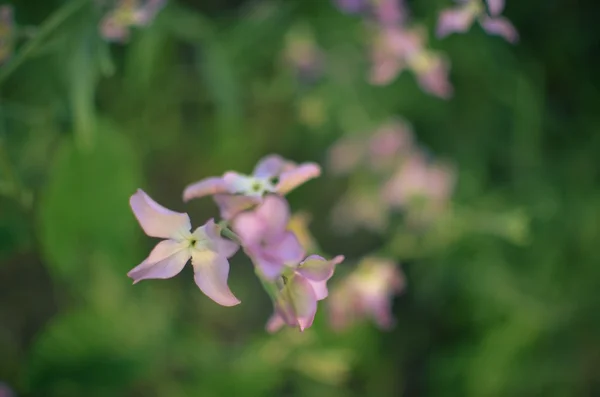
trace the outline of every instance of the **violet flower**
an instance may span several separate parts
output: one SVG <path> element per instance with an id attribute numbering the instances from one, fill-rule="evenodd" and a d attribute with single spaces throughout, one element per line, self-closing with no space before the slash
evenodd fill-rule
<path id="1" fill-rule="evenodd" d="M 129 272 L 128 276 L 134 280 L 134 284 L 145 279 L 167 279 L 179 274 L 190 259 L 194 270 L 194 280 L 202 292 L 217 303 L 224 306 L 233 306 L 241 303 L 230 290 L 227 284 L 229 269 L 228 258 L 236 253 L 238 245 L 221 237 L 219 233 L 219 229 L 212 219 L 191 233 L 191 224 L 188 214 L 175 212 L 165 208 L 153 201 L 143 190 L 139 189 L 130 199 L 130 205 L 141 227 L 148 236 L 165 239 L 158 243 L 147 258 L 139 265 Z"/>
<path id="2" fill-rule="evenodd" d="M 115 8 L 108 13 L 102 20 L 100 24 L 100 30 L 103 37 L 108 41 L 125 42 L 129 39 L 130 34 L 129 29 L 132 27 L 141 27 L 149 25 L 153 20 L 158 12 L 165 6 L 167 0 L 120 0 Z"/>
<path id="3" fill-rule="evenodd" d="M 335 286 L 329 299 L 330 322 L 333 328 L 340 330 L 361 319 L 369 317 L 373 319 L 378 326 L 383 329 L 390 329 L 394 323 L 391 311 L 391 301 L 394 296 L 402 291 L 405 285 L 404 277 L 397 264 L 390 260 L 372 257 L 366 257 L 350 275 L 339 284 Z"/>
<path id="4" fill-rule="evenodd" d="M 186 187 L 183 194 L 184 201 L 209 195 L 213 195 L 215 200 L 220 208 L 221 216 L 225 219 L 230 219 L 240 212 L 261 203 L 265 194 L 272 193 L 284 195 L 298 186 L 311 179 L 319 176 L 321 172 L 320 167 L 314 163 L 305 163 L 298 165 L 277 155 L 268 155 L 259 161 L 251 175 L 245 175 L 234 172 L 227 172 L 221 177 L 213 177 L 207 178 Z"/>
<path id="5" fill-rule="evenodd" d="M 245 251 L 264 276 L 270 280 L 276 279 L 283 271 L 286 266 L 295 266 L 301 261 L 305 253 L 294 233 L 286 229 L 290 219 L 290 212 L 288 204 L 282 197 L 275 195 L 268 195 L 256 209 L 237 215 L 232 222 L 232 228 L 239 236 Z"/>
<path id="6" fill-rule="evenodd" d="M 283 326 L 297 327 L 302 331 L 311 326 L 314 320 L 317 308 L 317 302 L 324 299 L 328 296 L 327 282 L 334 273 L 335 266 L 344 260 L 344 256 L 337 256 L 331 260 L 327 260 L 317 255 L 311 255 L 301 262 L 291 274 L 282 276 L 279 293 L 275 302 L 275 312 L 268 322 L 266 327 L 269 332 L 275 332 Z"/>
<path id="7" fill-rule="evenodd" d="M 518 41 L 519 36 L 514 26 L 505 18 L 500 16 L 504 8 L 505 4 L 504 0 L 486 0 L 487 6 L 487 10 L 482 0 L 458 0 L 459 6 L 447 9 L 441 12 L 438 22 L 437 31 L 437 36 L 441 38 L 453 33 L 463 33 L 469 30 L 474 22 L 478 21 L 483 29 L 489 34 L 501 36 L 510 43 L 514 43 Z"/>

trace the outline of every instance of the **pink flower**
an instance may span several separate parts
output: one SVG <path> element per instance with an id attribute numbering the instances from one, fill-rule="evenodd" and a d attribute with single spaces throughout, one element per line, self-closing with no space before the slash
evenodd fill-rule
<path id="1" fill-rule="evenodd" d="M 143 190 L 139 189 L 130 199 L 130 204 L 135 216 L 145 233 L 151 237 L 164 238 L 155 247 L 143 262 L 129 272 L 128 276 L 134 280 L 134 284 L 145 279 L 165 279 L 173 277 L 180 273 L 190 258 L 194 269 L 195 281 L 202 292 L 217 303 L 224 306 L 233 306 L 241 303 L 230 290 L 227 284 L 229 269 L 228 258 L 236 253 L 238 245 L 221 237 L 217 226 L 212 219 L 192 233 L 190 220 L 187 214 L 175 212 L 165 208 L 153 201 Z"/>
<path id="2" fill-rule="evenodd" d="M 254 169 L 253 174 L 248 176 L 233 172 L 227 172 L 221 177 L 213 177 L 207 178 L 186 187 L 183 194 L 184 201 L 209 195 L 213 195 L 221 211 L 221 216 L 225 219 L 230 219 L 239 212 L 261 203 L 264 195 L 270 193 L 284 195 L 298 186 L 311 179 L 319 176 L 321 171 L 319 166 L 314 163 L 305 163 L 298 165 L 277 155 L 269 155 L 260 160 Z"/>
<path id="3" fill-rule="evenodd" d="M 518 41 L 518 33 L 514 27 L 507 19 L 500 16 L 504 8 L 504 0 L 487 0 L 487 13 L 484 5 L 481 0 L 462 0 L 458 6 L 443 11 L 440 15 L 437 28 L 437 36 L 441 38 L 453 33 L 463 33 L 469 30 L 474 22 L 477 20 L 485 31 L 490 34 L 501 36 L 509 42 L 514 43 Z"/>
<path id="4" fill-rule="evenodd" d="M 129 29 L 135 26 L 139 27 L 149 25 L 155 17 L 158 12 L 165 6 L 167 0 L 120 0 L 117 6 L 104 17 L 100 24 L 100 30 L 102 35 L 106 40 L 120 42 L 126 42 L 129 38 Z"/>
<path id="5" fill-rule="evenodd" d="M 425 29 L 417 28 L 408 30 L 397 26 L 389 26 L 379 29 L 372 53 L 372 66 L 369 79 L 373 85 L 387 85 L 401 72 L 406 69 L 411 70 L 417 77 L 418 83 L 424 91 L 442 98 L 449 98 L 452 94 L 452 87 L 448 80 L 449 64 L 440 54 L 425 47 L 426 39 Z"/>
<path id="6" fill-rule="evenodd" d="M 374 4 L 374 11 L 378 21 L 382 24 L 387 25 L 396 25 L 404 22 L 407 18 L 407 12 L 404 4 L 404 0 L 372 0 Z"/>
<path id="7" fill-rule="evenodd" d="M 386 184 L 383 189 L 382 196 L 387 203 L 393 206 L 408 208 L 416 201 L 424 201 L 427 209 L 440 209 L 444 207 L 450 196 L 454 187 L 455 179 L 455 175 L 453 169 L 449 166 L 444 164 L 428 163 L 422 154 L 416 152 L 400 166 L 398 170 Z"/>
<path id="8" fill-rule="evenodd" d="M 234 218 L 232 225 L 233 229 L 239 236 L 245 251 L 252 259 L 254 263 L 266 278 L 272 280 L 278 277 L 286 266 L 295 266 L 301 261 L 305 253 L 294 233 L 286 229 L 290 218 L 290 211 L 286 200 L 276 195 L 268 195 L 258 207 L 251 211 L 241 213 Z"/>
<path id="9" fill-rule="evenodd" d="M 329 261 L 317 255 L 311 255 L 301 262 L 291 275 L 282 277 L 281 287 L 275 305 L 275 312 L 268 322 L 266 327 L 269 332 L 275 332 L 284 325 L 298 328 L 303 331 L 312 325 L 317 309 L 317 301 L 325 299 L 328 295 L 327 282 L 333 274 L 335 266 L 344 260 L 344 256 L 337 256 Z"/>
<path id="10" fill-rule="evenodd" d="M 363 139 L 352 137 L 343 137 L 332 145 L 328 154 L 328 167 L 333 174 L 340 175 L 348 174 L 353 171 L 362 163 L 365 152 L 365 143 Z"/>
<path id="11" fill-rule="evenodd" d="M 400 157 L 409 153 L 413 146 L 413 133 L 409 124 L 401 120 L 394 120 L 382 125 L 379 129 L 378 128 L 369 139 L 368 146 L 369 161 L 372 168 L 379 171 L 388 169 Z"/>
<path id="12" fill-rule="evenodd" d="M 401 292 L 405 285 L 404 277 L 397 264 L 390 260 L 380 258 L 368 257 L 361 262 L 356 270 L 338 285 L 334 289 L 329 299 L 330 319 L 332 326 L 336 329 L 342 329 L 347 327 L 357 320 L 370 316 L 380 328 L 389 329 L 394 323 L 391 312 L 391 301 L 393 296 Z"/>

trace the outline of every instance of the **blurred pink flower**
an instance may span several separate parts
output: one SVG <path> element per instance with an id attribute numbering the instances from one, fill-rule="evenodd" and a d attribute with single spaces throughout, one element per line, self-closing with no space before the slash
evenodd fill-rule
<path id="1" fill-rule="evenodd" d="M 474 22 L 477 20 L 485 31 L 490 34 L 501 36 L 510 43 L 514 43 L 518 41 L 518 33 L 514 27 L 507 19 L 500 16 L 504 8 L 504 0 L 487 0 L 487 10 L 482 0 L 458 0 L 459 6 L 442 11 L 439 18 L 437 29 L 437 36 L 441 38 L 453 33 L 463 33 L 469 30 Z"/>
<path id="2" fill-rule="evenodd" d="M 373 4 L 374 8 L 374 12 L 379 23 L 386 25 L 395 25 L 399 24 L 403 22 L 407 19 L 407 11 L 403 0 L 371 0 Z"/>
<path id="3" fill-rule="evenodd" d="M 0 382 L 0 397 L 15 397 L 15 395 L 12 390 L 9 386 L 2 382 Z"/>
<path id="4" fill-rule="evenodd" d="M 383 187 L 382 195 L 385 202 L 393 206 L 405 208 L 409 208 L 416 201 L 424 201 L 427 209 L 442 209 L 451 196 L 455 181 L 455 174 L 452 168 L 448 165 L 428 162 L 422 153 L 415 153 L 403 163 L 389 181 Z"/>
<path id="5" fill-rule="evenodd" d="M 389 167 L 396 163 L 400 156 L 407 155 L 413 148 L 413 134 L 410 125 L 402 120 L 397 119 L 384 124 L 369 138 L 368 147 L 368 156 L 371 167 L 375 170 L 383 171 L 389 169 Z"/>
<path id="6" fill-rule="evenodd" d="M 365 145 L 364 140 L 359 137 L 343 137 L 336 142 L 329 148 L 328 155 L 328 167 L 333 174 L 340 175 L 348 174 L 356 169 L 362 163 L 365 153 Z"/>
<path id="7" fill-rule="evenodd" d="M 301 261 L 305 253 L 294 233 L 286 229 L 290 219 L 290 212 L 288 204 L 285 199 L 276 195 L 267 195 L 257 209 L 237 215 L 233 220 L 232 228 L 239 236 L 245 251 L 266 278 L 272 280 L 280 276 L 286 265 L 295 266 Z"/>
<path id="8" fill-rule="evenodd" d="M 317 309 L 317 301 L 325 299 L 328 295 L 327 282 L 334 273 L 335 266 L 344 260 L 344 256 L 337 256 L 331 260 L 327 260 L 317 255 L 311 255 L 301 262 L 291 275 L 282 277 L 279 294 L 275 304 L 275 312 L 268 322 L 266 327 L 269 332 L 275 332 L 284 325 L 298 328 L 303 331 L 312 325 Z"/>
<path id="9" fill-rule="evenodd" d="M 8 5 L 2 5 L 0 8 L 0 64 L 6 62 L 12 55 L 14 49 L 15 31 L 13 12 L 12 6 Z"/>
<path id="10" fill-rule="evenodd" d="M 356 270 L 338 284 L 334 286 L 329 301 L 330 322 L 333 328 L 340 330 L 349 326 L 354 322 L 370 316 L 380 328 L 389 329 L 394 323 L 391 312 L 391 301 L 394 295 L 398 294 L 404 289 L 405 283 L 404 277 L 397 264 L 390 260 L 372 257 L 368 257 L 363 259 Z"/>
<path id="11" fill-rule="evenodd" d="M 389 216 L 389 206 L 372 190 L 367 190 L 363 191 L 351 191 L 344 196 L 334 207 L 331 214 L 332 222 L 333 226 L 336 230 L 345 234 L 349 234 L 361 228 L 374 232 L 381 232 L 385 230 L 388 224 Z"/>
<path id="12" fill-rule="evenodd" d="M 115 8 L 105 15 L 100 24 L 100 30 L 103 37 L 109 41 L 124 42 L 129 39 L 129 29 L 132 27 L 140 27 L 149 25 L 155 17 L 158 12 L 163 8 L 167 0 L 120 0 Z"/>
<path id="13" fill-rule="evenodd" d="M 221 177 L 213 177 L 207 178 L 186 187 L 183 194 L 183 198 L 186 202 L 194 198 L 198 198 L 209 195 L 215 195 L 215 200 L 221 209 L 221 216 L 225 219 L 230 219 L 241 211 L 252 207 L 262 202 L 263 196 L 269 193 L 275 193 L 283 195 L 309 180 L 319 176 L 322 170 L 316 163 L 305 163 L 298 165 L 277 155 L 268 155 L 259 161 L 254 170 L 252 175 L 248 176 L 233 172 L 227 172 Z"/>
<path id="14" fill-rule="evenodd" d="M 389 26 L 378 29 L 377 36 L 372 52 L 372 65 L 369 79 L 372 84 L 379 85 L 389 84 L 399 73 L 406 69 L 411 70 L 416 76 L 419 84 L 424 91 L 442 98 L 451 97 L 453 89 L 448 79 L 449 63 L 437 52 L 425 48 L 426 38 L 426 33 L 423 28 L 405 29 L 398 26 Z"/>
<path id="15" fill-rule="evenodd" d="M 153 201 L 143 190 L 139 189 L 130 199 L 130 205 L 141 227 L 148 236 L 166 239 L 156 245 L 147 258 L 139 265 L 129 272 L 128 276 L 134 280 L 134 284 L 145 279 L 167 279 L 179 274 L 191 257 L 195 281 L 202 292 L 217 303 L 224 306 L 233 306 L 241 303 L 230 290 L 227 284 L 229 269 L 228 258 L 236 253 L 238 245 L 221 237 L 217 226 L 212 219 L 192 233 L 190 220 L 188 215 L 184 213 L 178 213 L 165 208 Z"/>

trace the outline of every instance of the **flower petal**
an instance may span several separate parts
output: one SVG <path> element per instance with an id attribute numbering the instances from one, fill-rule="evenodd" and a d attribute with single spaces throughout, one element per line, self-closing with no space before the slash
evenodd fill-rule
<path id="1" fill-rule="evenodd" d="M 277 331 L 285 325 L 285 322 L 280 315 L 276 312 L 269 319 L 267 323 L 265 328 L 269 333 L 273 333 Z"/>
<path id="2" fill-rule="evenodd" d="M 441 12 L 436 30 L 436 34 L 439 39 L 453 33 L 464 33 L 470 28 L 474 21 L 476 15 L 473 12 L 469 7 L 464 7 L 460 8 L 450 9 Z"/>
<path id="3" fill-rule="evenodd" d="M 254 253 L 252 249 L 245 250 L 252 259 L 254 264 L 259 268 L 262 273 L 264 277 L 270 280 L 274 280 L 280 276 L 282 272 L 284 267 L 284 263 L 277 258 L 272 257 L 263 252 Z"/>
<path id="4" fill-rule="evenodd" d="M 194 278 L 196 283 L 202 292 L 215 302 L 223 306 L 233 306 L 241 303 L 232 293 L 227 284 L 229 269 L 229 263 L 226 258 L 211 251 L 200 251 L 196 250 L 192 252 L 192 263 L 194 270 Z"/>
<path id="5" fill-rule="evenodd" d="M 209 177 L 193 184 L 188 185 L 185 189 L 183 195 L 183 201 L 186 202 L 192 199 L 222 193 L 226 193 L 228 192 L 226 183 L 224 182 L 223 178 L 219 177 Z"/>
<path id="6" fill-rule="evenodd" d="M 238 193 L 241 194 L 249 194 L 252 190 L 252 186 L 255 181 L 253 177 L 251 177 L 234 172 L 229 171 L 224 174 L 223 179 L 227 188 L 227 192 L 234 194 Z"/>
<path id="7" fill-rule="evenodd" d="M 320 166 L 314 163 L 304 163 L 293 169 L 282 173 L 276 188 L 277 192 L 283 195 L 309 180 L 320 176 L 321 172 Z"/>
<path id="8" fill-rule="evenodd" d="M 498 16 L 499 15 L 503 12 L 505 5 L 505 0 L 486 0 L 486 1 L 490 15 L 494 16 Z"/>
<path id="9" fill-rule="evenodd" d="M 313 281 L 309 279 L 308 280 L 312 287 L 315 294 L 315 296 L 318 301 L 327 298 L 328 294 L 327 280 L 319 281 Z"/>
<path id="10" fill-rule="evenodd" d="M 222 255 L 228 258 L 232 256 L 236 253 L 239 248 L 238 244 L 230 240 L 226 239 L 221 236 L 219 226 L 218 227 L 212 218 L 202 227 L 201 226 L 202 230 L 213 244 L 216 249 L 218 254 Z"/>
<path id="11" fill-rule="evenodd" d="M 269 244 L 264 250 L 270 256 L 277 259 L 281 264 L 292 265 L 297 265 L 303 258 L 305 254 L 304 248 L 302 246 L 296 236 L 293 232 L 288 231 L 283 233 L 277 241 Z"/>
<path id="12" fill-rule="evenodd" d="M 274 177 L 280 174 L 285 164 L 285 160 L 279 155 L 272 154 L 264 157 L 258 162 L 253 172 L 253 176 L 259 178 L 269 178 Z"/>
<path id="13" fill-rule="evenodd" d="M 519 39 L 519 35 L 517 31 L 513 25 L 507 19 L 502 17 L 497 17 L 495 18 L 483 17 L 480 22 L 483 29 L 488 33 L 493 35 L 497 35 L 502 37 L 509 42 L 515 44 Z"/>
<path id="14" fill-rule="evenodd" d="M 294 277 L 283 290 L 285 299 L 289 299 L 293 307 L 296 321 L 301 331 L 303 331 L 312 325 L 317 309 L 317 299 L 313 288 L 308 280 L 302 277 Z"/>
<path id="15" fill-rule="evenodd" d="M 269 195 L 264 197 L 261 205 L 254 211 L 257 217 L 265 226 L 265 230 L 264 237 L 270 240 L 279 237 L 285 230 L 290 218 L 290 212 L 289 205 L 285 199 L 276 195 Z"/>
<path id="16" fill-rule="evenodd" d="M 263 219 L 257 215 L 256 210 L 254 211 L 244 212 L 238 215 L 233 219 L 232 224 L 233 229 L 239 236 L 242 241 L 244 247 L 250 247 L 258 245 L 263 238 L 266 232 L 266 225 Z"/>
<path id="17" fill-rule="evenodd" d="M 182 249 L 167 257 L 157 262 L 149 262 L 147 259 L 139 265 L 126 274 L 134 280 L 134 284 L 145 279 L 167 279 L 173 277 L 181 272 L 190 257 L 189 249 Z"/>
<path id="18" fill-rule="evenodd" d="M 136 193 L 130 197 L 130 205 L 140 225 L 146 234 L 151 237 L 168 238 L 179 240 L 188 235 L 191 228 L 189 216 L 185 213 L 180 213 L 172 211 L 160 205 L 153 200 L 142 190 L 138 189 Z"/>
<path id="19" fill-rule="evenodd" d="M 312 281 L 327 281 L 333 274 L 335 266 L 344 260 L 344 256 L 337 256 L 331 260 L 327 260 L 321 256 L 315 255 L 310 255 L 303 261 L 300 264 L 296 271 L 301 275 Z"/>
<path id="20" fill-rule="evenodd" d="M 262 198 L 244 196 L 242 195 L 218 194 L 212 197 L 219 208 L 221 217 L 226 220 L 229 220 L 233 218 L 241 212 L 251 208 L 261 202 Z"/>
<path id="21" fill-rule="evenodd" d="M 176 253 L 189 247 L 189 242 L 186 240 L 180 242 L 173 240 L 163 240 L 156 245 L 148 256 L 145 261 L 150 264 L 159 262 L 175 254 Z"/>

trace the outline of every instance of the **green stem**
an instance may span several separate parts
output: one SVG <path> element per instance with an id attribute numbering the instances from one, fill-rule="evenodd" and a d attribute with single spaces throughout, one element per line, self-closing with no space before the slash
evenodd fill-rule
<path id="1" fill-rule="evenodd" d="M 263 288 L 269 296 L 273 302 L 276 302 L 278 298 L 279 292 L 279 290 L 276 285 L 272 282 L 266 279 L 258 267 L 255 266 L 255 273 L 260 281 Z"/>
<path id="2" fill-rule="evenodd" d="M 221 233 L 223 236 L 228 238 L 236 243 L 240 245 L 242 245 L 242 244 L 241 240 L 237 234 L 232 231 L 232 230 L 225 226 L 226 227 L 221 227 Z"/>
<path id="3" fill-rule="evenodd" d="M 39 29 L 35 37 L 28 41 L 16 55 L 12 59 L 10 62 L 0 69 L 0 85 L 27 59 L 48 36 L 66 20 L 90 1 L 78 0 L 66 4 L 51 15 L 43 24 Z"/>

